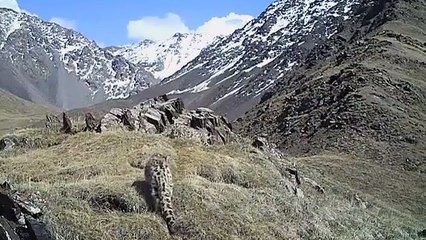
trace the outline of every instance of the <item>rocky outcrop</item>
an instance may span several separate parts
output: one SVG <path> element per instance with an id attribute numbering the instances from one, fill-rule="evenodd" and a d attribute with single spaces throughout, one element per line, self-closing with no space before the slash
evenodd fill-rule
<path id="1" fill-rule="evenodd" d="M 24 147 L 28 147 L 33 145 L 32 141 L 30 139 L 13 135 L 7 135 L 0 139 L 0 151 L 8 151 L 19 148 Z"/>
<path id="2" fill-rule="evenodd" d="M 125 109 L 113 108 L 101 119 L 101 131 L 107 131 L 112 128 L 119 126 L 123 126 L 128 130 L 154 134 L 162 134 L 174 138 L 178 137 L 189 138 L 197 138 L 202 142 L 208 144 L 214 144 L 219 143 L 223 144 L 231 142 L 235 140 L 236 136 L 232 131 L 232 125 L 225 117 L 216 115 L 211 109 L 205 108 L 200 108 L 190 111 L 185 109 L 182 100 L 179 98 L 170 99 L 165 95 L 145 101 L 137 105 L 130 109 Z"/>
<path id="3" fill-rule="evenodd" d="M 0 239 L 11 240 L 47 240 L 54 239 L 46 224 L 45 224 L 39 219 L 43 214 L 42 209 L 37 205 L 41 205 L 43 201 L 40 197 L 34 194 L 29 195 L 25 195 L 14 190 L 9 183 L 5 182 L 0 187 Z"/>

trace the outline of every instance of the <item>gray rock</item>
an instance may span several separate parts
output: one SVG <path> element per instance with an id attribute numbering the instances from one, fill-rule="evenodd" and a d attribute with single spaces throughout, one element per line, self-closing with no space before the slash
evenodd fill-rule
<path id="1" fill-rule="evenodd" d="M 0 140 L 0 151 L 8 151 L 12 150 L 17 147 L 18 143 L 19 145 L 19 141 L 18 137 L 17 137 L 13 135 L 8 135 L 10 136 L 6 136 Z"/>
<path id="2" fill-rule="evenodd" d="M 39 219 L 42 215 L 42 210 L 33 203 L 37 200 L 41 201 L 33 194 L 26 196 L 16 191 L 11 191 L 12 187 L 2 188 L 9 184 L 4 184 L 3 183 L 0 187 L 0 240 L 21 240 L 25 239 L 32 240 L 49 240 L 54 239 L 47 226 Z"/>
<path id="3" fill-rule="evenodd" d="M 165 120 L 164 113 L 163 113 L 156 109 L 149 109 L 147 113 L 145 113 L 145 117 L 148 123 L 149 123 L 155 126 L 157 130 L 157 133 L 161 133 L 164 131 L 165 125 Z"/>
<path id="4" fill-rule="evenodd" d="M 58 130 L 61 128 L 61 123 L 60 119 L 56 116 L 52 114 L 48 114 L 46 115 L 45 126 L 47 129 Z"/>
<path id="5" fill-rule="evenodd" d="M 121 117 L 123 113 L 123 111 L 122 109 L 114 108 L 110 110 L 110 112 L 105 115 L 101 120 L 101 132 L 103 132 L 107 131 L 113 127 L 116 126 L 120 125 L 121 121 Z"/>
<path id="6" fill-rule="evenodd" d="M 94 117 L 91 113 L 86 113 L 85 116 L 85 121 L 86 127 L 85 125 L 84 131 L 96 132 L 100 132 L 101 130 L 101 122 Z"/>
<path id="7" fill-rule="evenodd" d="M 20 240 L 20 238 L 11 226 L 8 220 L 2 216 L 0 216 L 0 239 L 3 240 Z"/>
<path id="8" fill-rule="evenodd" d="M 105 131 L 115 125 L 120 125 L 127 126 L 129 130 L 135 130 L 146 133 L 155 134 L 163 134 L 172 138 L 184 138 L 199 139 L 202 144 L 223 144 L 231 142 L 237 139 L 236 135 L 233 133 L 230 125 L 226 118 L 218 116 L 210 109 L 206 108 L 200 108 L 194 111 L 189 111 L 185 110 L 181 99 L 177 98 L 169 99 L 165 96 L 156 98 L 149 99 L 137 105 L 130 109 L 112 109 L 102 120 L 102 131 Z"/>
<path id="9" fill-rule="evenodd" d="M 38 217 L 42 215 L 42 213 L 41 209 L 29 201 L 28 201 L 24 199 L 20 196 L 18 195 L 14 195 L 13 198 L 14 202 L 20 207 L 22 211 L 29 214 L 34 217 Z"/>

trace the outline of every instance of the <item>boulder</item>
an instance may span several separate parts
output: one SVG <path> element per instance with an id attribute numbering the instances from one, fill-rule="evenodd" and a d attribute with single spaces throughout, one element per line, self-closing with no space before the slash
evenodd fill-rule
<path id="1" fill-rule="evenodd" d="M 157 129 L 154 124 L 149 123 L 145 117 L 143 116 L 144 117 L 140 117 L 139 122 L 139 131 L 144 133 L 155 134 L 157 133 Z"/>
<path id="2" fill-rule="evenodd" d="M 75 132 L 72 127 L 72 123 L 70 119 L 64 111 L 62 114 L 62 119 L 63 119 L 61 131 L 67 134 L 71 134 L 75 133 Z"/>
<path id="3" fill-rule="evenodd" d="M 32 147 L 34 144 L 34 142 L 29 139 L 28 138 L 14 135 L 7 135 L 0 139 L 0 151 L 8 151 L 19 148 L 28 147 Z"/>
<path id="4" fill-rule="evenodd" d="M 101 125 L 100 121 L 95 119 L 95 117 L 89 112 L 85 114 L 85 121 L 86 127 L 85 125 L 84 131 L 97 132 L 101 132 Z"/>
<path id="5" fill-rule="evenodd" d="M 0 141 L 0 151 L 9 151 L 17 147 L 19 140 L 16 136 L 12 135 L 11 135 L 3 137 Z"/>
<path id="6" fill-rule="evenodd" d="M 126 126 L 128 130 L 132 131 L 136 129 L 135 124 L 135 118 L 133 116 L 132 112 L 128 109 L 127 109 L 123 111 L 123 115 L 121 117 L 121 121 L 124 126 Z"/>
<path id="7" fill-rule="evenodd" d="M 279 151 L 273 143 L 269 143 L 265 136 L 259 136 L 255 138 L 252 143 L 252 146 L 261 150 L 273 156 L 280 158 L 284 157 L 283 156 L 282 152 Z"/>
<path id="8" fill-rule="evenodd" d="M 37 240 L 50 240 L 54 239 L 52 235 L 49 231 L 46 224 L 30 216 L 28 216 L 24 219 L 26 220 L 26 224 L 30 238 L 30 239 Z"/>
<path id="9" fill-rule="evenodd" d="M 104 132 L 113 127 L 121 124 L 121 117 L 123 113 L 123 110 L 118 108 L 112 108 L 101 120 L 101 132 Z"/>
<path id="10" fill-rule="evenodd" d="M 0 186 L 0 239 L 15 240 L 49 240 L 54 239 L 46 224 L 45 224 L 39 219 L 42 215 L 41 208 L 34 204 L 34 194 L 32 198 L 19 193 L 19 192 L 13 190 L 9 183 L 5 183 Z"/>
<path id="11" fill-rule="evenodd" d="M 174 98 L 176 99 L 172 99 L 171 101 L 174 108 L 178 114 L 182 114 L 184 109 L 184 105 L 183 101 L 179 98 Z"/>
<path id="12" fill-rule="evenodd" d="M 165 113 L 153 108 L 150 108 L 146 114 L 144 115 L 148 123 L 154 125 L 157 130 L 157 133 L 161 133 L 164 131 L 166 123 L 166 120 Z"/>
<path id="13" fill-rule="evenodd" d="M 45 126 L 47 129 L 58 130 L 61 128 L 61 120 L 56 116 L 52 114 L 48 114 L 46 115 Z"/>
<path id="14" fill-rule="evenodd" d="M 195 116 L 193 115 L 190 122 L 190 127 L 196 129 L 202 129 L 206 127 L 206 118 L 202 116 L 195 115 Z"/>

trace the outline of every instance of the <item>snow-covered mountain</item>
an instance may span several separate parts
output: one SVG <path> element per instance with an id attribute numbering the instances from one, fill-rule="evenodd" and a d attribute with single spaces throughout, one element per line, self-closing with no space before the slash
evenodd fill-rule
<path id="1" fill-rule="evenodd" d="M 156 81 L 152 74 L 123 58 L 113 55 L 79 33 L 73 30 L 64 28 L 54 23 L 44 21 L 36 17 L 8 9 L 0 8 L 0 87 L 22 98 L 36 102 L 55 105 L 66 109 L 85 106 L 110 99 L 125 98 L 136 92 L 148 87 Z"/>
<path id="2" fill-rule="evenodd" d="M 211 38 L 195 33 L 177 33 L 167 40 L 159 41 L 145 40 L 137 44 L 128 45 L 119 47 L 110 47 L 109 49 L 113 55 L 122 56 L 133 63 L 134 63 L 150 72 L 158 79 L 163 79 L 170 76 L 179 70 L 189 62 L 199 55 L 202 49 L 212 43 L 212 42 L 218 38 Z"/>
<path id="3" fill-rule="evenodd" d="M 339 32 L 359 14 L 364 12 L 356 10 L 369 3 L 360 4 L 358 0 L 276 0 L 259 16 L 229 36 L 215 42 L 202 50 L 199 56 L 171 76 L 163 80 L 160 85 L 143 92 L 145 96 L 165 93 L 181 95 L 190 106 L 208 106 L 222 113 L 229 114 L 231 118 L 243 114 L 249 107 L 258 102 L 262 94 L 287 74 L 303 65 L 307 64 L 305 61 L 312 49 L 327 41 L 330 37 Z"/>

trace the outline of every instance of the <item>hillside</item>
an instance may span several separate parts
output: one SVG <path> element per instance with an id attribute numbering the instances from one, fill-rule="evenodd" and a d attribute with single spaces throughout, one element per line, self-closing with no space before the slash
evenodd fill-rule
<path id="1" fill-rule="evenodd" d="M 339 1 L 297 1 L 275 0 L 260 15 L 232 34 L 217 41 L 202 50 L 199 56 L 194 59 L 173 75 L 165 79 L 161 83 L 143 91 L 133 98 L 153 97 L 165 93 L 181 97 L 188 106 L 194 108 L 202 106 L 209 107 L 222 114 L 226 114 L 231 120 L 243 115 L 248 110 L 258 103 L 262 95 L 279 81 L 284 78 L 293 71 L 298 71 L 301 66 L 310 62 L 316 47 L 326 42 L 331 42 L 336 35 L 342 32 L 354 32 L 363 24 L 363 20 L 369 11 L 374 11 L 377 1 L 355 1 L 351 0 Z"/>
<path id="2" fill-rule="evenodd" d="M 85 106 L 111 99 L 124 98 L 157 82 L 151 74 L 123 58 L 114 56 L 108 51 L 100 47 L 93 41 L 73 30 L 64 28 L 57 24 L 44 21 L 38 17 L 0 7 L 0 87 L 24 99 L 37 103 L 54 105 L 61 108 L 68 109 Z"/>
<path id="3" fill-rule="evenodd" d="M 251 146 L 249 139 L 242 139 L 235 143 L 204 145 L 196 138 L 170 138 L 163 134 L 159 135 L 115 128 L 109 131 L 100 133 L 80 132 L 74 135 L 67 135 L 43 129 L 30 129 L 15 132 L 16 136 L 28 139 L 44 139 L 43 144 L 31 149 L 20 148 L 0 153 L 0 180 L 9 180 L 22 196 L 32 196 L 43 210 L 43 220 L 57 239 L 267 239 L 415 239 L 426 222 L 423 190 L 426 186 L 421 174 L 412 172 L 402 176 L 398 172 L 375 165 L 347 155 L 314 155 L 302 158 L 285 157 Z M 142 169 L 148 158 L 152 153 L 161 153 L 171 157 L 174 188 L 173 203 L 178 220 L 178 231 L 172 238 L 168 233 L 167 228 L 160 216 L 150 211 L 146 196 L 147 192 Z M 294 165 L 305 179 L 313 179 L 324 187 L 325 193 L 317 192 L 304 183 L 295 195 L 286 189 L 290 177 L 285 169 Z"/>
<path id="4" fill-rule="evenodd" d="M 0 89 L 0 136 L 7 133 L 16 128 L 21 128 L 31 124 L 33 122 L 42 120 L 45 118 L 45 114 L 50 113 L 55 111 L 53 107 L 44 107 L 30 102 L 15 96 L 5 91 Z"/>
<path id="5" fill-rule="evenodd" d="M 372 23 L 371 28 L 360 28 L 360 35 L 339 35 L 343 44 L 337 45 L 324 44 L 318 47 L 316 64 L 299 69 L 280 81 L 275 88 L 263 96 L 262 103 L 250 111 L 245 117 L 240 119 L 241 132 L 247 135 L 267 134 L 269 139 L 290 154 L 298 156 L 316 154 L 326 151 L 352 154 L 368 161 L 374 161 L 385 168 L 393 166 L 399 169 L 425 173 L 426 153 L 426 83 L 424 77 L 426 73 L 426 8 L 424 1 L 382 1 L 382 4 L 364 21 Z M 363 37 L 362 31 L 369 33 Z M 328 52 L 319 49 L 330 49 Z"/>

